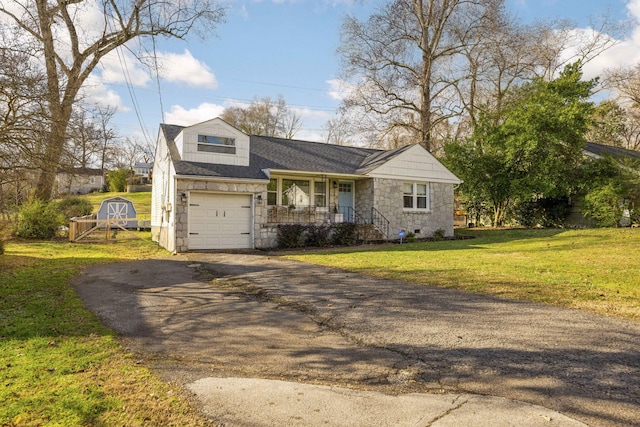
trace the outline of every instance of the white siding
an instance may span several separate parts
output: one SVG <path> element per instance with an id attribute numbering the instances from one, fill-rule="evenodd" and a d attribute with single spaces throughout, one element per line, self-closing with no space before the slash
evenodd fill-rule
<path id="1" fill-rule="evenodd" d="M 217 164 L 221 164 L 243 166 L 249 166 L 249 154 L 250 140 L 249 136 L 219 119 L 215 119 L 198 124 L 185 128 L 179 136 L 180 142 L 176 137 L 176 144 L 183 160 Z M 236 154 L 227 154 L 203 152 L 199 152 L 197 139 L 199 134 L 235 138 Z"/>
<path id="2" fill-rule="evenodd" d="M 409 149 L 367 174 L 369 177 L 414 181 L 434 182 L 458 184 L 462 182 L 425 149 L 419 145 L 415 145 Z"/>
<path id="3" fill-rule="evenodd" d="M 183 132 L 180 132 L 179 134 L 175 136 L 174 141 L 175 144 L 178 152 L 182 157 L 184 150 L 184 137 Z"/>
<path id="4" fill-rule="evenodd" d="M 152 192 L 151 217 L 152 240 L 157 242 L 171 252 L 175 251 L 175 184 L 174 179 L 175 171 L 172 163 L 170 159 L 164 135 L 161 133 L 157 145 L 153 169 Z"/>
<path id="5" fill-rule="evenodd" d="M 164 190 L 166 187 L 169 174 L 168 169 L 169 160 L 167 158 L 167 147 L 163 134 L 159 139 L 156 147 L 155 158 L 153 166 L 152 181 L 151 226 L 159 226 L 161 221 L 161 205 L 163 205 L 166 198 L 166 193 Z"/>

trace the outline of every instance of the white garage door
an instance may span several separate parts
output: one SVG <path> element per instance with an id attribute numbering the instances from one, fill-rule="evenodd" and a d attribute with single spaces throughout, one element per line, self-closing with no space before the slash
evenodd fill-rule
<path id="1" fill-rule="evenodd" d="M 193 250 L 204 249 L 222 249 L 253 248 L 251 235 L 252 223 L 251 195 L 196 193 L 191 192 L 189 198 L 189 240 L 188 247 Z"/>

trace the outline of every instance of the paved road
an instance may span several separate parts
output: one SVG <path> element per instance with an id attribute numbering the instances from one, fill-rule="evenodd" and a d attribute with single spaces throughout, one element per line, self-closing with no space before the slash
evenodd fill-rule
<path id="1" fill-rule="evenodd" d="M 457 398 L 473 394 L 506 398 L 541 406 L 591 425 L 640 425 L 640 323 L 594 315 L 588 313 L 373 278 L 260 254 L 186 254 L 163 260 L 90 267 L 75 285 L 79 295 L 107 324 L 129 338 L 133 349 L 157 356 L 155 365 L 167 379 L 184 382 L 196 393 L 231 386 L 219 383 L 225 378 L 258 378 L 320 384 L 388 394 L 409 393 L 446 393 Z M 212 417 L 221 421 L 225 415 L 210 408 Z M 537 414 L 550 422 L 561 418 Z"/>

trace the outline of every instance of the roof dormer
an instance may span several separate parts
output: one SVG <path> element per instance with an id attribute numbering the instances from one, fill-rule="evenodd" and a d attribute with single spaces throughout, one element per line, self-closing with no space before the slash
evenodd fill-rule
<path id="1" fill-rule="evenodd" d="M 220 119 L 216 118 L 184 128 L 175 139 L 176 146 L 180 154 L 182 160 L 196 162 L 242 166 L 249 166 L 249 159 L 250 139 L 248 135 L 239 130 Z"/>

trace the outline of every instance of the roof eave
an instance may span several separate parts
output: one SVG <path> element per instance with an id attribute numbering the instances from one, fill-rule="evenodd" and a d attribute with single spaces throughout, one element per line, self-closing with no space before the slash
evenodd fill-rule
<path id="1" fill-rule="evenodd" d="M 269 182 L 268 178 L 263 179 L 249 178 L 224 177 L 218 176 L 189 175 L 180 174 L 176 174 L 175 177 L 177 179 L 181 179 L 201 181 L 228 181 L 248 183 L 254 183 L 263 184 Z"/>
<path id="2" fill-rule="evenodd" d="M 293 170 L 283 169 L 267 169 L 271 174 L 284 175 L 296 175 L 307 176 L 311 175 L 318 176 L 323 176 L 335 178 L 362 178 L 367 177 L 361 174 L 340 173 L 332 172 L 310 171 Z"/>

